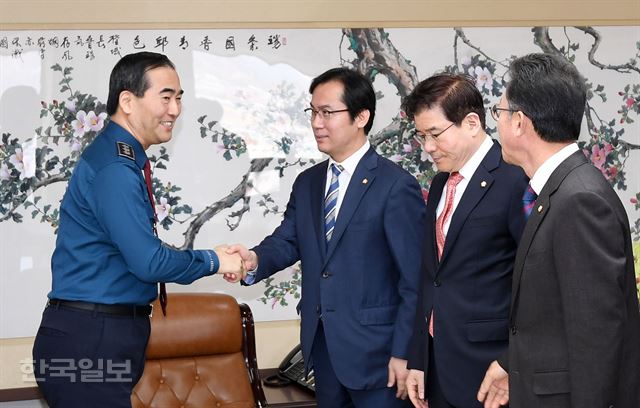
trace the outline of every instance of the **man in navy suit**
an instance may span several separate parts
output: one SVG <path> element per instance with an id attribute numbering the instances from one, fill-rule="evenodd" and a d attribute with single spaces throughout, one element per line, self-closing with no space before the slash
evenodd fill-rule
<path id="1" fill-rule="evenodd" d="M 574 65 L 562 56 L 547 54 L 530 54 L 513 60 L 509 69 L 510 80 L 499 104 L 491 110 L 499 115 L 497 124 L 505 160 L 522 167 L 531 178 L 530 185 L 537 197 L 518 248 L 514 269 L 510 322 L 509 350 L 491 364 L 477 396 L 487 407 L 496 408 L 507 403 L 513 407 L 578 408 L 587 407 L 640 408 L 640 317 L 635 280 L 634 261 L 628 217 L 619 197 L 603 174 L 589 162 L 577 144 L 587 97 L 587 84 Z"/>
<path id="2" fill-rule="evenodd" d="M 408 373 L 406 362 L 416 304 L 424 226 L 424 202 L 419 185 L 412 175 L 376 153 L 366 138 L 374 119 L 376 97 L 370 81 L 359 73 L 345 68 L 335 68 L 313 79 L 310 89 L 312 100 L 307 110 L 319 150 L 329 155 L 329 159 L 306 170 L 297 177 L 281 224 L 274 232 L 250 251 L 239 245 L 231 246 L 229 251 L 238 251 L 245 261 L 246 268 L 252 271 L 243 279 L 246 284 L 256 283 L 301 260 L 302 296 L 298 308 L 301 315 L 301 344 L 307 368 L 314 368 L 318 406 L 322 408 L 357 407 L 400 407 L 407 406 L 405 380 Z"/>
<path id="3" fill-rule="evenodd" d="M 430 408 L 481 407 L 475 396 L 488 364 L 507 348 L 509 307 L 513 266 L 517 245 L 525 220 L 522 208 L 522 196 L 528 181 L 522 170 L 503 161 L 500 146 L 485 133 L 485 112 L 482 95 L 471 80 L 461 75 L 437 74 L 421 82 L 403 102 L 404 111 L 414 120 L 418 137 L 440 172 L 433 179 L 428 196 L 422 280 L 408 365 L 411 370 L 407 381 L 409 396 L 416 407 L 426 407 L 426 398 Z"/>

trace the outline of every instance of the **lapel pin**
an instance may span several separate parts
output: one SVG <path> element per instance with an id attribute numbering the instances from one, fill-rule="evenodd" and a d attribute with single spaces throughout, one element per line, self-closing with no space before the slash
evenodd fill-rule
<path id="1" fill-rule="evenodd" d="M 366 178 L 365 177 L 362 181 L 362 184 L 367 184 L 368 183 L 368 179 Z"/>
<path id="2" fill-rule="evenodd" d="M 541 213 L 543 210 L 543 206 L 541 205 L 540 204 L 537 208 L 538 213 Z"/>
<path id="3" fill-rule="evenodd" d="M 480 184 L 482 188 L 483 188 L 487 186 L 487 182 L 483 180 Z"/>

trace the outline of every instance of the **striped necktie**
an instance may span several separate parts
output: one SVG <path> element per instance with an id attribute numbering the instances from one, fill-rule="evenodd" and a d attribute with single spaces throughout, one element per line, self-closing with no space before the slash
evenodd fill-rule
<path id="1" fill-rule="evenodd" d="M 523 195 L 522 199 L 523 205 L 523 212 L 527 220 L 530 215 L 535 204 L 537 198 L 537 194 L 535 192 L 532 188 L 530 184 L 529 184 Z"/>
<path id="2" fill-rule="evenodd" d="M 338 178 L 340 174 L 344 169 L 342 166 L 334 163 L 331 166 L 332 175 L 330 185 L 324 203 L 325 236 L 327 244 L 331 239 L 335 225 L 336 219 L 336 208 L 339 190 L 339 182 Z"/>

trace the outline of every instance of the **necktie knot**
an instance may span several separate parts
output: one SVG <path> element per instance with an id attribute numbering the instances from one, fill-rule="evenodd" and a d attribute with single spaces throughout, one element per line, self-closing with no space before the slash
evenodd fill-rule
<path id="1" fill-rule="evenodd" d="M 529 217 L 535 204 L 535 202 L 538 196 L 533 189 L 529 183 L 523 195 L 522 199 L 523 205 L 523 211 L 527 219 Z"/>
<path id="2" fill-rule="evenodd" d="M 447 181 L 447 185 L 449 188 L 453 186 L 457 186 L 463 178 L 463 176 L 458 172 L 455 172 L 451 173 Z"/>
<path id="3" fill-rule="evenodd" d="M 331 169 L 334 176 L 335 174 L 335 177 L 339 177 L 339 176 L 344 169 L 343 166 L 342 166 L 338 164 L 334 163 L 331 165 Z M 333 175 L 332 178 L 333 180 Z"/>

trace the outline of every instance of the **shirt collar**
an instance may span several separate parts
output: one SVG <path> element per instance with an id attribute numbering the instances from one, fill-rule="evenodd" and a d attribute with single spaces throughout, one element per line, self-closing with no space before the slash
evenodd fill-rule
<path id="1" fill-rule="evenodd" d="M 111 119 L 102 133 L 115 142 L 122 142 L 130 145 L 133 149 L 135 156 L 135 163 L 141 170 L 148 159 L 144 149 L 138 140 L 134 138 L 132 134 Z"/>
<path id="2" fill-rule="evenodd" d="M 463 176 L 465 180 L 470 180 L 473 175 L 486 155 L 493 146 L 493 139 L 485 135 L 485 138 L 479 147 L 476 151 L 458 172 Z"/>
<path id="3" fill-rule="evenodd" d="M 328 170 L 330 172 L 331 164 L 335 164 L 343 166 L 343 171 L 347 171 L 347 173 L 351 175 L 354 174 L 356 168 L 359 162 L 369 149 L 370 147 L 370 143 L 367 139 L 364 145 L 355 152 L 341 163 L 337 162 L 331 158 L 329 158 Z"/>
<path id="4" fill-rule="evenodd" d="M 555 169 L 567 158 L 575 152 L 579 150 L 577 143 L 571 143 L 560 150 L 548 158 L 536 171 L 530 181 L 530 185 L 535 192 L 539 194 Z"/>

